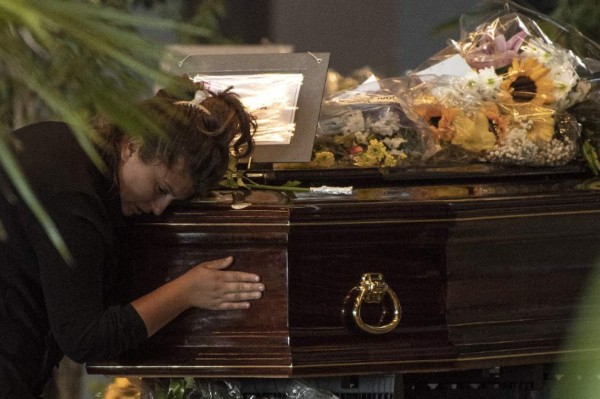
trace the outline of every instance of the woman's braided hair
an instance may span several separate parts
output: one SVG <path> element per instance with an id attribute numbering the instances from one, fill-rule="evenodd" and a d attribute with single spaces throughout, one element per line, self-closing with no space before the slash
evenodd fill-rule
<path id="1" fill-rule="evenodd" d="M 163 162 L 168 168 L 174 167 L 177 163 L 183 161 L 183 169 L 191 178 L 198 192 L 203 192 L 213 187 L 225 174 L 231 155 L 241 158 L 249 156 L 254 147 L 253 135 L 257 127 L 255 118 L 247 111 L 237 95 L 229 89 L 216 93 L 204 89 L 202 84 L 193 82 L 185 75 L 173 87 L 160 90 L 156 95 L 149 99 L 142 101 L 141 106 L 162 134 L 150 134 L 143 137 L 140 149 L 140 158 L 145 162 L 156 160 Z M 116 144 L 123 139 L 123 135 L 117 127 L 111 126 L 108 133 L 103 135 L 115 152 L 117 165 L 119 155 Z M 200 89 L 205 97 L 201 102 L 194 102 Z"/>

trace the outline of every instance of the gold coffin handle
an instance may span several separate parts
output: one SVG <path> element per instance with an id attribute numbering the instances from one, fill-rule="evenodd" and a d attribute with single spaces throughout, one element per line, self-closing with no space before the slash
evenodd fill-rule
<path id="1" fill-rule="evenodd" d="M 386 283 L 381 273 L 366 273 L 362 275 L 360 284 L 353 289 L 359 292 L 355 298 L 352 310 L 352 316 L 357 326 L 364 331 L 373 334 L 381 334 L 389 332 L 399 324 L 402 312 L 399 301 L 395 293 Z M 393 307 L 393 316 L 391 321 L 385 325 L 375 326 L 366 323 L 362 320 L 361 313 L 361 307 L 363 302 L 370 303 L 381 303 L 387 294 L 391 300 Z M 382 304 L 382 319 L 386 312 L 383 304 Z"/>

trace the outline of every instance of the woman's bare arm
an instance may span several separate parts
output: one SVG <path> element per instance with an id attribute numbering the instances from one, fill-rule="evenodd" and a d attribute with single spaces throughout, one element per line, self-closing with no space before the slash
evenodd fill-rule
<path id="1" fill-rule="evenodd" d="M 250 301 L 261 298 L 264 287 L 258 275 L 251 273 L 224 270 L 232 264 L 234 258 L 228 257 L 199 264 L 179 277 L 165 284 L 148 294 L 133 301 L 132 304 L 145 324 L 150 337 L 184 311 L 192 307 L 215 310 L 225 310 L 246 309 L 250 307 Z"/>

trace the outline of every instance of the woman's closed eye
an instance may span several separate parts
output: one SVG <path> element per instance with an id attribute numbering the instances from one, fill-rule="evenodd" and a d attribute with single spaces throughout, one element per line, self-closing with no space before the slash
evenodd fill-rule
<path id="1" fill-rule="evenodd" d="M 170 190 L 160 185 L 157 185 L 157 192 L 162 195 L 168 195 L 172 192 Z"/>

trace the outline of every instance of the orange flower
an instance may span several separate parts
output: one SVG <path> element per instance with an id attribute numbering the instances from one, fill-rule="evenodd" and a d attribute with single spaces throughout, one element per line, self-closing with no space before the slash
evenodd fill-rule
<path id="1" fill-rule="evenodd" d="M 505 137 L 507 133 L 507 129 L 508 121 L 506 116 L 501 114 L 500 109 L 496 103 L 487 102 L 482 105 L 481 110 L 486 117 L 489 121 L 491 126 L 492 132 L 498 137 L 498 141 Z"/>
<path id="2" fill-rule="evenodd" d="M 461 113 L 459 109 L 453 108 L 442 108 L 442 114 L 440 120 L 438 124 L 438 134 L 440 140 L 448 142 L 452 141 L 454 134 L 454 130 L 453 123 L 457 116 Z"/>
<path id="3" fill-rule="evenodd" d="M 452 123 L 455 117 L 459 114 L 459 110 L 454 108 L 449 108 L 436 104 L 422 104 L 415 107 L 415 111 L 429 126 L 433 134 L 433 137 L 436 142 L 451 142 L 453 135 Z"/>

